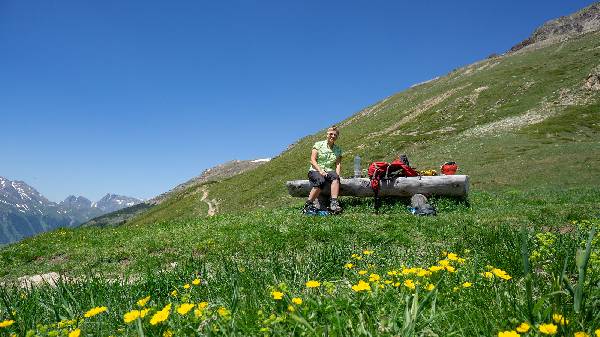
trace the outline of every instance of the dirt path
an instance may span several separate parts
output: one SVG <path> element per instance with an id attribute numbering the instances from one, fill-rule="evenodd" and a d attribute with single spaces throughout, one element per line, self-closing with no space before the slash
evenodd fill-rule
<path id="1" fill-rule="evenodd" d="M 201 190 L 203 194 L 200 200 L 201 201 L 205 202 L 208 206 L 208 216 L 212 216 L 216 214 L 217 210 L 217 203 L 215 199 L 210 200 L 209 198 L 208 200 L 208 190 L 206 186 L 202 186 Z"/>

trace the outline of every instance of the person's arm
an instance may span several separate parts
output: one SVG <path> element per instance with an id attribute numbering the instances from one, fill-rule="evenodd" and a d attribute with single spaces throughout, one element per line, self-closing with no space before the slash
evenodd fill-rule
<path id="1" fill-rule="evenodd" d="M 341 177 L 341 165 L 342 157 L 341 155 L 337 157 L 336 162 L 336 171 L 337 175 Z"/>
<path id="2" fill-rule="evenodd" d="M 314 169 L 318 171 L 321 175 L 325 176 L 327 173 L 321 168 L 320 167 L 317 162 L 318 152 L 318 150 L 314 148 L 313 147 L 311 154 L 311 164 Z"/>

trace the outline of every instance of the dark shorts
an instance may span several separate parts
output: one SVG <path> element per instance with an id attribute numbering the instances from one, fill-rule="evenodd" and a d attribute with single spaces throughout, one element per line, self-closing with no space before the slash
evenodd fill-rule
<path id="1" fill-rule="evenodd" d="M 326 183 L 330 183 L 335 180 L 339 180 L 340 179 L 338 175 L 335 171 L 329 171 L 326 176 L 321 175 L 318 171 L 314 171 L 310 170 L 308 173 L 308 177 L 311 185 L 311 187 L 315 187 L 322 188 L 324 187 Z"/>

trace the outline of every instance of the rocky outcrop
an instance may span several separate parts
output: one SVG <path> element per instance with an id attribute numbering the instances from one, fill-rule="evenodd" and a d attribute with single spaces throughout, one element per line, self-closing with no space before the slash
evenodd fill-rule
<path id="1" fill-rule="evenodd" d="M 592 70 L 586 79 L 583 85 L 584 89 L 596 91 L 600 91 L 600 64 L 593 69 Z"/>
<path id="2" fill-rule="evenodd" d="M 511 53 L 525 48 L 529 48 L 539 46 L 543 46 L 554 43 L 563 41 L 583 34 L 600 30 L 600 1 L 587 7 L 573 14 L 548 21 L 538 28 L 534 32 L 531 36 L 510 49 Z"/>

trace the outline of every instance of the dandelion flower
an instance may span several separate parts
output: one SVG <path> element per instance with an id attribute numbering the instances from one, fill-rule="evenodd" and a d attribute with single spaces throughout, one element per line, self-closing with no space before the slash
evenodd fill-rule
<path id="1" fill-rule="evenodd" d="M 371 250 L 364 250 L 363 253 L 365 255 L 369 255 L 373 254 L 373 251 Z"/>
<path id="2" fill-rule="evenodd" d="M 588 333 L 581 331 L 577 332 L 575 332 L 574 337 L 590 337 L 590 335 Z"/>
<path id="3" fill-rule="evenodd" d="M 176 297 L 178 294 L 177 290 L 173 290 L 171 293 L 171 296 Z"/>
<path id="4" fill-rule="evenodd" d="M 201 281 L 199 278 L 197 278 L 193 280 L 192 283 L 194 285 L 200 285 Z"/>
<path id="5" fill-rule="evenodd" d="M 370 287 L 369 283 L 362 281 L 364 280 L 359 280 L 358 284 L 352 286 L 352 290 L 356 292 L 365 291 L 371 291 L 371 287 Z"/>
<path id="6" fill-rule="evenodd" d="M 140 318 L 144 318 L 146 316 L 150 309 L 142 309 L 144 310 L 140 310 Z"/>
<path id="7" fill-rule="evenodd" d="M 89 318 L 97 315 L 108 310 L 106 306 L 101 306 L 103 307 L 96 307 L 91 309 L 84 314 L 84 317 Z"/>
<path id="8" fill-rule="evenodd" d="M 391 276 L 395 276 L 398 275 L 398 271 L 394 270 L 390 271 L 389 272 L 388 270 L 387 275 Z"/>
<path id="9" fill-rule="evenodd" d="M 272 298 L 276 300 L 280 300 L 282 299 L 284 294 L 282 292 L 276 291 L 272 291 L 271 294 Z"/>
<path id="10" fill-rule="evenodd" d="M 416 286 L 413 280 L 409 279 L 408 279 L 404 281 L 404 285 L 409 288 L 413 290 L 417 287 Z"/>
<path id="11" fill-rule="evenodd" d="M 180 305 L 179 305 L 176 310 L 181 315 L 186 315 L 189 311 L 195 307 L 195 304 L 185 303 Z"/>
<path id="12" fill-rule="evenodd" d="M 166 330 L 163 334 L 162 336 L 165 337 L 173 337 L 174 335 L 174 333 L 170 330 Z"/>
<path id="13" fill-rule="evenodd" d="M 438 261 L 438 264 L 441 266 L 445 267 L 450 265 L 450 261 L 448 260 L 442 260 Z"/>
<path id="14" fill-rule="evenodd" d="M 447 258 L 449 260 L 454 261 L 458 260 L 458 256 L 454 253 L 448 253 Z"/>
<path id="15" fill-rule="evenodd" d="M 518 337 L 521 335 L 514 331 L 505 331 L 501 332 L 498 332 L 498 337 Z"/>
<path id="16" fill-rule="evenodd" d="M 557 326 L 551 323 L 547 323 L 549 324 L 541 324 L 539 327 L 539 331 L 544 334 L 549 335 L 553 335 L 557 333 Z"/>
<path id="17" fill-rule="evenodd" d="M 486 278 L 491 279 L 495 276 L 494 275 L 492 272 L 486 271 L 487 272 L 482 272 L 484 273 L 480 274 Z"/>
<path id="18" fill-rule="evenodd" d="M 452 273 L 456 271 L 456 270 L 453 266 L 447 265 L 449 266 L 445 266 L 445 268 L 448 272 Z"/>
<path id="19" fill-rule="evenodd" d="M 461 285 L 465 288 L 467 288 L 472 286 L 472 283 L 470 282 L 465 282 Z"/>
<path id="20" fill-rule="evenodd" d="M 565 325 L 569 324 L 569 320 L 568 320 L 562 316 L 564 315 L 558 314 L 553 314 L 553 316 L 552 317 L 554 322 L 561 325 Z"/>
<path id="21" fill-rule="evenodd" d="M 361 270 L 357 272 L 359 273 L 358 274 L 360 275 L 364 275 L 368 272 L 365 270 Z"/>
<path id="22" fill-rule="evenodd" d="M 424 288 L 428 291 L 433 291 L 431 290 L 435 289 L 435 286 L 433 284 L 429 284 Z"/>
<path id="23" fill-rule="evenodd" d="M 203 301 L 203 302 L 198 303 L 198 308 L 200 309 L 204 309 L 208 306 L 208 302 Z"/>
<path id="24" fill-rule="evenodd" d="M 303 302 L 303 300 L 301 298 L 295 297 L 293 299 L 292 297 L 292 302 L 297 305 L 301 305 Z"/>
<path id="25" fill-rule="evenodd" d="M 512 277 L 506 273 L 506 272 L 502 270 L 497 268 L 493 268 L 491 271 L 494 275 L 502 279 L 506 280 L 510 280 Z"/>
<path id="26" fill-rule="evenodd" d="M 139 318 L 140 316 L 140 311 L 138 310 L 131 310 L 131 311 L 124 314 L 123 318 L 125 323 L 130 323 Z"/>
<path id="27" fill-rule="evenodd" d="M 150 325 L 155 325 L 162 322 L 166 321 L 168 319 L 172 305 L 169 303 L 162 309 L 154 314 L 150 321 Z"/>
<path id="28" fill-rule="evenodd" d="M 370 273 L 369 280 L 371 282 L 378 282 L 380 279 L 380 275 L 372 273 L 371 275 Z"/>
<path id="29" fill-rule="evenodd" d="M 525 333 L 529 331 L 530 327 L 530 325 L 526 322 L 522 322 L 516 329 L 516 331 L 520 333 Z"/>
<path id="30" fill-rule="evenodd" d="M 598 329 L 596 329 L 595 332 L 596 337 L 600 337 L 600 328 Z"/>
<path id="31" fill-rule="evenodd" d="M 362 256 L 361 256 L 357 254 L 352 254 L 352 255 L 351 257 L 357 260 L 362 260 Z"/>
<path id="32" fill-rule="evenodd" d="M 5 320 L 1 322 L 0 323 L 0 328 L 3 328 L 8 327 L 14 324 L 16 322 L 13 320 Z"/>
<path id="33" fill-rule="evenodd" d="M 294 312 L 295 310 L 295 309 L 292 305 L 288 305 L 287 309 L 288 309 L 289 312 Z"/>
<path id="34" fill-rule="evenodd" d="M 307 288 L 316 288 L 320 286 L 322 284 L 318 281 L 314 280 L 310 280 L 305 283 L 305 284 Z"/>
<path id="35" fill-rule="evenodd" d="M 182 287 L 185 289 L 189 289 L 191 287 L 190 284 L 186 284 Z"/>
<path id="36" fill-rule="evenodd" d="M 228 318 L 230 315 L 230 311 L 227 309 L 223 307 L 220 307 L 217 311 L 218 314 L 223 318 Z"/>
<path id="37" fill-rule="evenodd" d="M 432 272 L 436 272 L 441 270 L 445 268 L 441 266 L 439 266 L 435 265 L 437 266 L 432 266 L 428 269 Z"/>
<path id="38" fill-rule="evenodd" d="M 80 329 L 76 329 L 72 331 L 68 334 L 68 337 L 79 337 L 81 333 L 81 330 Z"/>
<path id="39" fill-rule="evenodd" d="M 138 300 L 137 303 L 140 307 L 144 307 L 150 299 L 152 297 L 148 296 Z"/>

